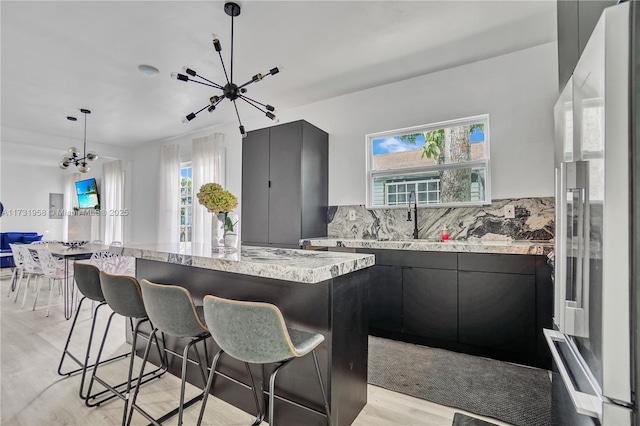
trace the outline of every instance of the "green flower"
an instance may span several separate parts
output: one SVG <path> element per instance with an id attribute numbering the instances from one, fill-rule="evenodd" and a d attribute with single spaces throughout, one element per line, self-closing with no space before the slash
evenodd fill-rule
<path id="1" fill-rule="evenodd" d="M 215 214 L 223 213 L 227 213 L 234 209 L 238 204 L 237 197 L 228 191 L 224 190 L 220 184 L 216 183 L 208 183 L 201 186 L 197 196 L 199 203 L 207 208 L 208 211 Z"/>

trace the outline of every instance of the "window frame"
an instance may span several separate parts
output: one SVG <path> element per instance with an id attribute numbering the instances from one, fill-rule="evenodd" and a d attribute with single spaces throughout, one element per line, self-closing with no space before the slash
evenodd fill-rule
<path id="1" fill-rule="evenodd" d="M 178 207 L 179 213 L 183 207 L 184 209 L 191 208 L 191 224 L 189 225 L 186 224 L 186 219 L 184 225 L 181 223 L 182 215 L 181 213 L 178 217 L 179 241 L 182 243 L 189 243 L 192 241 L 193 233 L 192 234 L 193 226 L 193 206 L 194 208 L 193 200 L 194 196 L 193 185 L 193 171 L 191 171 L 191 195 L 187 194 L 186 197 L 191 197 L 191 204 L 182 204 L 182 197 L 183 199 L 182 190 L 182 171 L 185 169 L 192 169 L 192 165 L 191 161 L 180 163 L 180 199 Z M 185 228 L 185 241 L 181 241 L 182 232 L 182 228 Z M 186 233 L 188 227 L 192 232 Z M 188 234 L 190 238 L 188 241 L 186 238 Z M 185 212 L 185 219 L 187 216 Z"/>
<path id="2" fill-rule="evenodd" d="M 406 205 L 373 205 L 374 179 L 394 176 L 420 174 L 458 169 L 484 167 L 485 173 L 485 199 L 481 201 L 475 201 L 451 203 L 432 203 L 418 204 L 419 208 L 463 207 L 491 205 L 490 131 L 490 124 L 489 114 L 473 116 L 427 124 L 374 133 L 365 135 L 366 147 L 366 209 L 389 209 L 406 208 Z M 431 131 L 453 126 L 478 123 L 483 122 L 485 126 L 485 159 L 458 163 L 428 165 L 419 167 L 373 171 L 373 140 L 393 136 L 401 136 Z"/>

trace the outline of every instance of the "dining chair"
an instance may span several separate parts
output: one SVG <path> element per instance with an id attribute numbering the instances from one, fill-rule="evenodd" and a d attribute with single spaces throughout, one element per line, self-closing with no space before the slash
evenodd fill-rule
<path id="1" fill-rule="evenodd" d="M 16 245 L 16 247 L 22 254 L 24 272 L 27 276 L 21 308 L 24 308 L 27 298 L 29 285 L 31 277 L 35 277 L 36 300 L 37 298 L 37 291 L 38 287 L 37 284 L 43 275 L 43 272 L 38 261 L 37 254 L 35 254 L 25 245 Z M 16 291 L 16 300 L 17 302 L 19 288 Z"/>
<path id="2" fill-rule="evenodd" d="M 15 247 L 15 244 L 11 243 L 9 245 L 12 252 L 12 256 L 14 261 L 14 270 L 12 271 L 11 282 L 7 296 L 8 297 L 10 296 L 12 291 L 16 291 L 16 298 L 13 302 L 17 302 L 18 293 L 23 278 L 24 272 L 24 260 L 22 252 Z"/>
<path id="3" fill-rule="evenodd" d="M 58 284 L 59 291 L 61 291 L 64 280 L 73 276 L 73 270 L 68 270 L 66 276 L 65 273 L 64 260 L 54 257 L 49 250 L 43 249 L 36 249 L 40 266 L 43 272 L 43 276 L 49 279 L 50 284 L 50 290 L 46 316 L 49 316 L 54 293 L 55 285 Z M 32 311 L 35 310 L 36 305 L 41 286 L 41 280 L 37 289 Z"/>

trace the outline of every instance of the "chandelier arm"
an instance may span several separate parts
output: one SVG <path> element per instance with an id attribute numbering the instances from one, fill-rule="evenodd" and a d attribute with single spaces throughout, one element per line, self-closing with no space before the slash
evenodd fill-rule
<path id="1" fill-rule="evenodd" d="M 231 17 L 231 39 L 230 60 L 230 68 L 231 82 L 233 82 L 233 74 L 234 44 L 234 14 L 232 14 Z"/>
<path id="2" fill-rule="evenodd" d="M 198 111 L 193 114 L 196 115 L 208 108 L 211 105 L 209 104 L 207 105 L 206 105 L 202 108 L 198 110 Z"/>
<path id="3" fill-rule="evenodd" d="M 266 108 L 267 106 L 267 104 L 262 103 L 245 95 L 240 95 L 240 97 L 244 98 L 247 100 Z M 267 111 L 262 111 L 265 112 Z"/>
<path id="4" fill-rule="evenodd" d="M 226 79 L 228 84 L 230 83 L 229 77 L 227 73 L 227 72 L 221 52 L 218 52 L 221 62 L 222 66 L 225 76 Z"/>
<path id="5" fill-rule="evenodd" d="M 83 152 L 83 156 L 82 160 L 84 160 L 85 157 L 86 159 L 86 133 L 87 119 L 87 115 L 85 112 L 84 129 L 84 135 Z"/>
<path id="6" fill-rule="evenodd" d="M 203 82 L 197 81 L 198 80 L 189 79 L 188 81 L 196 83 L 210 87 L 213 87 L 218 89 L 223 90 L 223 87 L 215 83 L 211 84 Z"/>
<path id="7" fill-rule="evenodd" d="M 242 95 L 239 98 L 243 100 L 249 104 L 250 105 L 262 112 L 265 113 L 268 111 L 264 110 L 255 104 L 253 100 Z"/>
<path id="8" fill-rule="evenodd" d="M 238 85 L 238 89 L 241 89 L 255 82 L 259 81 L 261 80 L 256 80 L 252 78 L 252 79 L 243 84 L 239 86 Z"/>
<path id="9" fill-rule="evenodd" d="M 196 78 L 197 77 L 209 83 L 210 83 L 211 87 L 215 87 L 222 90 L 223 88 L 223 86 L 216 83 L 206 78 L 199 75 L 196 75 Z M 192 81 L 198 83 L 203 84 L 205 84 L 196 80 L 191 79 L 188 81 Z"/>
<path id="10" fill-rule="evenodd" d="M 242 126 L 242 124 L 237 107 L 236 102 L 236 100 L 232 100 L 235 110 L 239 123 L 240 126 Z"/>

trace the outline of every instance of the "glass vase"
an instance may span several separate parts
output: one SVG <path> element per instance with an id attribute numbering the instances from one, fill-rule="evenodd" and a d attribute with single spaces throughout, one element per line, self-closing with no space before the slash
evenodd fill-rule
<path id="1" fill-rule="evenodd" d="M 212 229 L 212 238 L 211 245 L 213 253 L 232 253 L 238 250 L 238 237 L 237 230 L 238 218 L 237 214 L 229 213 L 221 213 L 213 216 Z"/>

